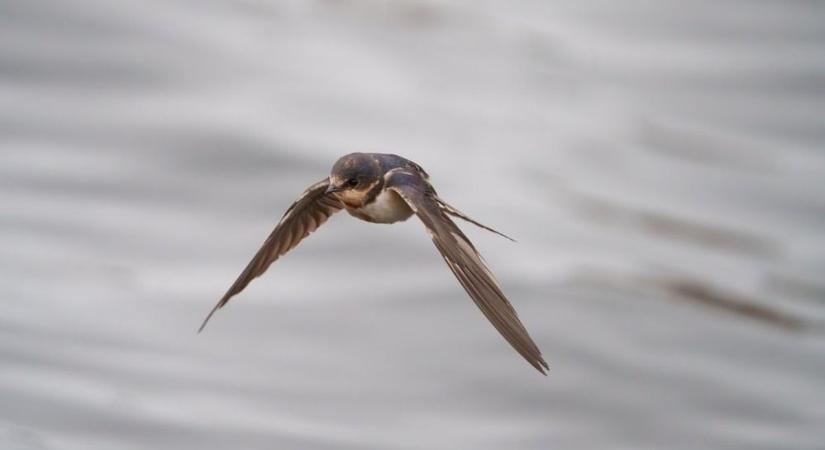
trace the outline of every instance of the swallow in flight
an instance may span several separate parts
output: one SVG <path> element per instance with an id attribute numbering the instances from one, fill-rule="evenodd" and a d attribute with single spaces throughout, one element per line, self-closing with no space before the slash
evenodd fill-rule
<path id="1" fill-rule="evenodd" d="M 471 242 L 449 217 L 454 216 L 509 239 L 507 236 L 470 218 L 442 200 L 430 183 L 428 174 L 417 164 L 397 155 L 370 153 L 352 153 L 341 158 L 335 163 L 328 177 L 310 186 L 287 210 L 273 231 L 234 283 L 210 312 L 199 329 L 201 332 L 213 314 L 247 286 L 251 281 L 265 272 L 270 265 L 322 225 L 333 214 L 344 208 L 351 215 L 368 222 L 388 224 L 406 220 L 414 214 L 418 216 L 447 265 L 485 316 L 518 353 L 544 375 L 549 367 L 492 274 Z"/>

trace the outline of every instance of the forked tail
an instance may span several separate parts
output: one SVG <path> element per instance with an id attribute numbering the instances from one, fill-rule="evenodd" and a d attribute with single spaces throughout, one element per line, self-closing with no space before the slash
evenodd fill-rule
<path id="1" fill-rule="evenodd" d="M 499 235 L 513 242 L 517 242 L 516 240 L 492 228 L 482 224 L 471 218 L 466 215 L 455 208 L 448 204 L 438 197 L 435 197 L 435 199 L 443 211 L 453 216 L 460 218 L 477 226 L 484 229 Z"/>

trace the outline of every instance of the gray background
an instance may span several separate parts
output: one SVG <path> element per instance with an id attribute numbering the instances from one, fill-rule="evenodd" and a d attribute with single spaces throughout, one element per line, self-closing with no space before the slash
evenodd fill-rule
<path id="1" fill-rule="evenodd" d="M 810 1 L 403 1 L 3 0 L 0 8 L 0 449 L 151 449 L 396 448 L 492 449 L 816 449 L 825 443 L 825 147 L 825 3 Z M 309 184 L 325 176 L 337 156 L 353 151 L 393 152 L 424 165 L 445 199 L 479 220 L 518 238 L 518 245 L 462 223 L 487 260 L 551 365 L 550 376 L 542 378 L 497 335 L 443 265 L 418 221 L 381 227 L 338 215 L 213 318 L 205 333 L 194 334 L 200 321 L 235 278 L 293 199 Z"/>

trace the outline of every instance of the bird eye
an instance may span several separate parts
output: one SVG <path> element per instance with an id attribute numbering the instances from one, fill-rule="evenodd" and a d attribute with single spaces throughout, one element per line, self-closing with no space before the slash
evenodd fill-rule
<path id="1" fill-rule="evenodd" d="M 358 180 L 354 178 L 353 178 L 346 180 L 346 186 L 351 187 L 353 187 L 357 186 L 358 182 Z"/>

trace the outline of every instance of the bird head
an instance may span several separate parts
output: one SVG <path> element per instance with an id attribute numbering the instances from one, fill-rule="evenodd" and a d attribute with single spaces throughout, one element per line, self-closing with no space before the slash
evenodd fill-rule
<path id="1" fill-rule="evenodd" d="M 353 206 L 364 204 L 371 190 L 381 179 L 381 168 L 378 162 L 368 154 L 360 153 L 352 153 L 342 157 L 334 164 L 329 177 L 329 186 L 326 193 L 333 193 L 346 203 Z"/>

